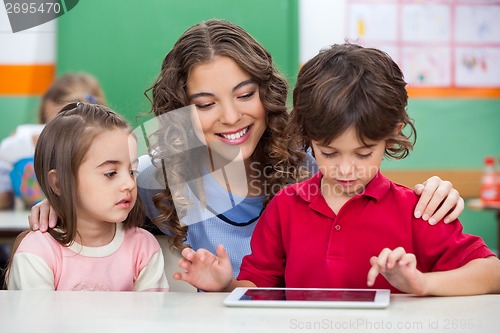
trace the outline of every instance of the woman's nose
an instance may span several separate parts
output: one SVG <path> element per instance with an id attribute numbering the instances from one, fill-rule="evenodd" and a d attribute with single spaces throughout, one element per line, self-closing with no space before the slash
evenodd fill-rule
<path id="1" fill-rule="evenodd" d="M 235 124 L 242 118 L 242 114 L 232 103 L 228 103 L 224 105 L 223 106 L 222 115 L 220 121 L 225 124 L 231 124 L 229 125 Z"/>

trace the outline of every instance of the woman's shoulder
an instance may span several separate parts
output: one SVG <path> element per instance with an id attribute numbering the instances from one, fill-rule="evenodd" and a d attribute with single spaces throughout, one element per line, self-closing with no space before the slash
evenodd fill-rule
<path id="1" fill-rule="evenodd" d="M 306 150 L 306 153 L 303 159 L 300 164 L 300 167 L 307 171 L 312 175 L 316 174 L 319 170 L 317 163 L 313 155 L 313 152 L 311 148 L 310 148 Z"/>
<path id="2" fill-rule="evenodd" d="M 139 161 L 137 170 L 138 172 L 137 183 L 139 188 L 147 190 L 155 191 L 157 192 L 165 187 L 165 184 L 160 183 L 155 176 L 156 167 L 152 164 L 151 159 L 148 155 L 143 155 L 138 158 Z"/>

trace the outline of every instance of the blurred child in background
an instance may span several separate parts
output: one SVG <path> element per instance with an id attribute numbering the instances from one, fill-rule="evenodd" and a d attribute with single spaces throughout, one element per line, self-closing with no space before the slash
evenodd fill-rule
<path id="1" fill-rule="evenodd" d="M 39 112 L 39 124 L 26 124 L 18 126 L 12 135 L 1 141 L 0 146 L 0 209 L 9 209 L 14 207 L 14 197 L 20 198 L 24 208 L 29 208 L 44 198 L 34 175 L 33 158 L 35 146 L 39 135 L 47 122 L 54 117 L 63 106 L 70 102 L 82 102 L 106 105 L 103 91 L 97 79 L 89 74 L 81 72 L 76 73 L 67 73 L 56 80 L 42 97 Z"/>

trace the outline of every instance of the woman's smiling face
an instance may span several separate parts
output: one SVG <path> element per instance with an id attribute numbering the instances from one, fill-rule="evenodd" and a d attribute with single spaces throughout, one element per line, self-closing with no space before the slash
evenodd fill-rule
<path id="1" fill-rule="evenodd" d="M 190 104 L 194 104 L 199 120 L 199 124 L 204 135 L 206 143 L 211 150 L 228 159 L 233 160 L 237 149 L 243 160 L 248 161 L 253 153 L 266 128 L 265 109 L 259 95 L 259 86 L 235 61 L 228 57 L 217 57 L 212 61 L 200 64 L 193 68 L 187 80 L 187 93 L 190 100 Z"/>

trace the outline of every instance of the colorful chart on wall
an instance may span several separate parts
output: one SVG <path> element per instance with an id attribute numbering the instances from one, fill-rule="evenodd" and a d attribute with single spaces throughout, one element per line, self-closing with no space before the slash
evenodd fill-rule
<path id="1" fill-rule="evenodd" d="M 347 38 L 366 46 L 377 47 L 389 53 L 402 69 L 409 85 L 408 92 L 413 97 L 487 97 L 500 98 L 500 1 L 468 0 L 347 0 Z"/>

